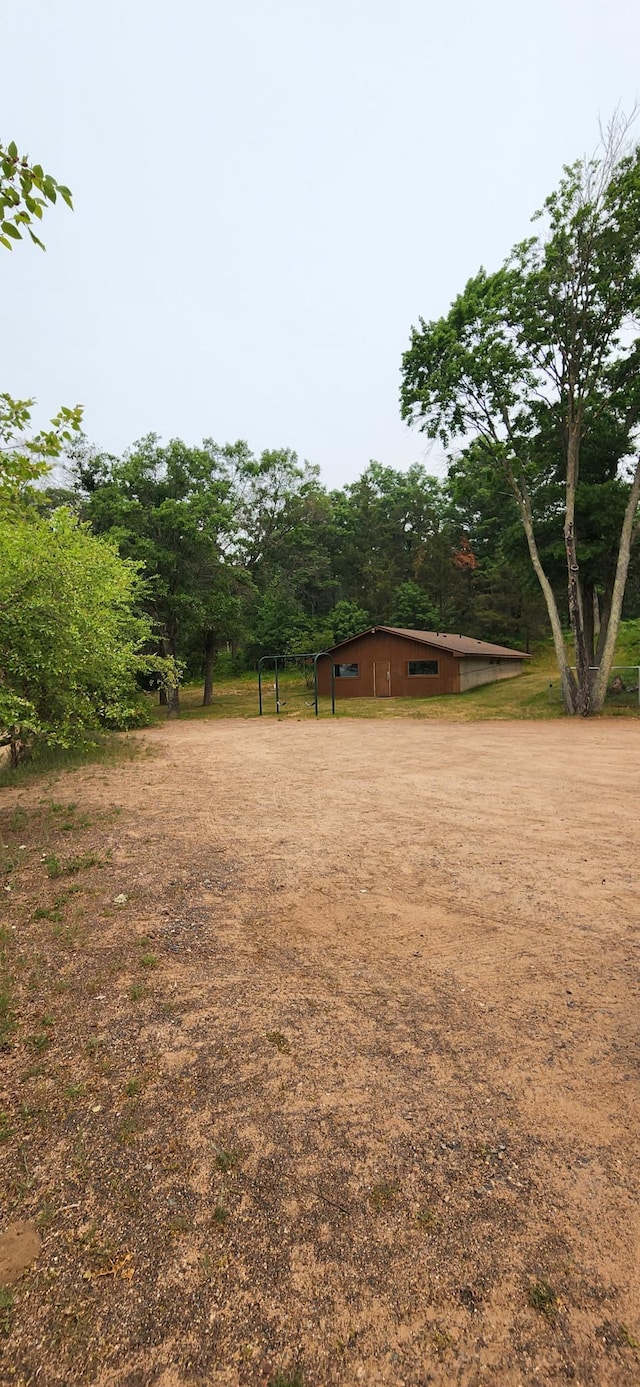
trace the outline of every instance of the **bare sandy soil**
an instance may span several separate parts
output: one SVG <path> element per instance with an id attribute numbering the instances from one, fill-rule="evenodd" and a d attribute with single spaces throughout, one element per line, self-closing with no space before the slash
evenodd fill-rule
<path id="1" fill-rule="evenodd" d="M 7 957 L 16 997 L 16 1030 L 1 1059 L 0 1106 L 7 1115 L 0 1170 L 0 1232 L 14 1219 L 35 1219 L 43 1242 L 39 1258 L 19 1280 L 0 1344 L 1 1382 L 129 1387 L 433 1385 L 636 1384 L 640 1381 L 639 938 L 640 734 L 635 723 L 465 724 L 263 722 L 170 724 L 144 735 L 152 754 L 117 769 L 86 768 L 58 779 L 54 790 L 7 791 L 2 840 L 14 848 Z M 52 880 L 41 858 L 53 852 L 62 874 Z"/>

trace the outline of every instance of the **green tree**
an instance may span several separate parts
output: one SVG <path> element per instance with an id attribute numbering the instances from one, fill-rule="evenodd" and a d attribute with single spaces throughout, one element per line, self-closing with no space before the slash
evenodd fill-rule
<path id="1" fill-rule="evenodd" d="M 401 414 L 447 444 L 475 433 L 495 469 L 501 470 L 511 489 L 526 537 L 531 562 L 547 605 L 567 711 L 585 715 L 602 707 L 616 642 L 640 496 L 640 459 L 608 478 L 610 500 L 624 495 L 624 512 L 616 538 L 609 618 L 599 668 L 593 677 L 585 612 L 588 602 L 578 517 L 579 491 L 584 450 L 604 417 L 622 433 L 622 452 L 626 459 L 635 453 L 640 407 L 640 342 L 636 327 L 640 305 L 640 151 L 623 152 L 624 131 L 612 128 L 600 157 L 567 167 L 558 189 L 544 203 L 545 232 L 518 244 L 503 269 L 489 276 L 483 271 L 470 281 L 445 318 L 413 328 L 411 344 L 402 361 Z M 557 518 L 558 538 L 563 547 L 569 618 L 575 645 L 575 676 L 565 647 L 559 607 L 538 540 L 533 494 L 540 485 L 540 440 L 555 431 L 562 496 Z M 598 543 L 598 491 L 585 499 L 596 528 L 584 547 Z M 600 473 L 591 485 L 600 488 L 606 482 Z"/>
<path id="2" fill-rule="evenodd" d="M 426 592 L 415 582 L 410 580 L 401 584 L 394 594 L 391 624 L 395 626 L 417 630 L 435 630 L 438 626 L 438 615 Z"/>
<path id="3" fill-rule="evenodd" d="M 93 537 L 62 507 L 48 520 L 38 514 L 34 484 L 70 444 L 80 427 L 81 409 L 62 408 L 48 428 L 32 432 L 33 400 L 15 400 L 5 392 L 0 397 L 0 721 L 0 740 L 9 747 L 13 766 L 38 741 L 68 746 L 82 739 L 89 728 L 125 725 L 143 715 L 136 678 L 149 665 L 143 650 L 151 635 L 149 622 L 134 613 L 141 583 L 136 566 L 122 564 L 112 548 Z M 32 224 L 41 221 L 46 203 L 55 203 L 59 195 L 71 207 L 70 191 L 18 152 L 14 143 L 0 147 L 0 243 L 10 250 L 26 229 L 33 242 L 45 249 Z"/>
<path id="4" fill-rule="evenodd" d="M 32 483 L 47 473 L 52 463 L 58 459 L 80 428 L 82 411 L 80 407 L 70 408 L 63 407 L 47 428 L 32 433 L 33 399 L 17 400 L 5 392 L 0 394 L 0 503 L 4 511 L 18 512 L 25 500 L 30 500 Z M 44 250 L 44 246 L 33 230 L 33 222 L 41 220 L 47 203 L 55 203 L 59 194 L 68 206 L 73 207 L 69 190 L 43 171 L 40 165 L 30 163 L 28 156 L 20 156 L 14 141 L 5 147 L 0 141 L 0 243 L 11 251 L 14 242 L 22 239 L 23 228 L 27 230 L 32 240 Z"/>
<path id="5" fill-rule="evenodd" d="M 337 603 L 328 616 L 329 622 L 334 643 L 339 643 L 366 630 L 371 624 L 368 613 L 356 604 L 343 599 Z"/>
<path id="6" fill-rule="evenodd" d="M 20 514 L 25 505 L 33 505 L 35 498 L 33 483 L 48 473 L 53 462 L 59 459 L 80 429 L 82 414 L 81 407 L 69 408 L 63 407 L 47 429 L 31 432 L 32 412 L 35 400 L 16 400 L 6 393 L 0 393 L 0 507 L 3 513 Z"/>
<path id="7" fill-rule="evenodd" d="M 436 626 L 443 630 L 457 619 L 464 590 L 455 561 L 459 538 L 450 523 L 447 497 L 442 484 L 416 463 L 405 474 L 372 461 L 358 480 L 332 496 L 334 511 L 332 558 L 341 596 L 369 611 L 374 622 L 387 623 L 393 619 L 398 603 L 397 594 L 406 583 L 423 593 L 418 602 L 424 613 L 437 612 Z"/>
<path id="8" fill-rule="evenodd" d="M 120 728 L 145 719 L 137 681 L 139 675 L 159 668 L 145 653 L 152 635 L 150 620 L 135 613 L 142 594 L 138 565 L 121 562 L 114 545 L 95 537 L 62 507 L 48 520 L 35 514 L 0 518 L 0 725 L 3 743 L 10 746 L 12 762 L 15 766 L 35 742 L 68 747 L 82 740 L 88 730 L 103 727 Z"/>
<path id="9" fill-rule="evenodd" d="M 325 613 L 332 604 L 335 590 L 328 549 L 332 516 L 329 498 L 319 479 L 319 470 L 307 463 L 301 465 L 291 449 L 265 450 L 256 459 L 244 443 L 223 450 L 237 525 L 236 553 L 238 562 L 248 571 L 259 592 L 266 592 L 274 583 L 280 592 L 285 592 L 312 617 Z"/>
<path id="10" fill-rule="evenodd" d="M 543 597 L 529 561 L 526 541 L 513 495 L 505 477 L 487 456 L 480 441 L 476 441 L 450 464 L 447 485 L 452 515 L 457 531 L 465 536 L 475 559 L 473 578 L 473 631 L 480 637 L 502 644 L 523 646 L 529 651 L 531 639 L 541 639 L 546 628 L 546 611 Z M 557 528 L 556 510 L 552 508 L 550 522 L 548 506 L 536 508 L 536 530 L 545 523 Z M 553 580 L 556 598 L 562 593 L 562 575 L 559 566 Z"/>
<path id="11" fill-rule="evenodd" d="M 332 519 L 331 503 L 319 479 L 318 468 L 302 463 L 291 449 L 265 450 L 256 458 L 243 441 L 220 448 L 209 440 L 206 445 L 213 450 L 228 480 L 236 533 L 231 548 L 234 566 L 250 580 L 254 593 L 243 606 L 246 613 L 247 654 L 253 657 L 277 651 L 316 650 L 331 642 L 331 629 L 326 617 L 334 602 L 336 585 L 331 570 L 329 548 Z"/>
<path id="12" fill-rule="evenodd" d="M 75 450 L 73 464 L 77 482 L 84 495 L 84 511 L 96 534 L 109 534 L 117 544 L 121 555 L 143 564 L 147 580 L 145 603 L 154 623 L 160 653 L 180 662 L 189 647 L 199 647 L 205 678 L 204 701 L 211 702 L 214 656 L 221 642 L 230 638 L 238 619 L 241 581 L 230 560 L 235 527 L 229 480 L 221 470 L 217 454 L 207 445 L 192 449 L 178 439 L 163 447 L 155 435 L 149 435 L 118 461 L 85 447 Z M 179 692 L 177 683 L 172 690 L 168 708 L 172 717 L 179 713 Z"/>

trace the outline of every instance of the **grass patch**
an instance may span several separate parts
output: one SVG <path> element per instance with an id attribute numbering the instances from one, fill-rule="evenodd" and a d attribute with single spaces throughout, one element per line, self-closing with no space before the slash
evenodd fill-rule
<path id="1" fill-rule="evenodd" d="M 8 1114 L 0 1111 L 0 1145 L 8 1142 L 13 1134 L 14 1129 L 12 1128 Z"/>
<path id="2" fill-rule="evenodd" d="M 139 1137 L 144 1129 L 144 1124 L 140 1115 L 134 1106 L 129 1113 L 124 1117 L 116 1133 L 117 1139 L 121 1144 L 126 1145 L 133 1144 Z"/>
<path id="3" fill-rule="evenodd" d="M 61 862 L 56 854 L 49 854 L 43 859 L 50 879 L 56 879 L 64 875 L 75 875 L 82 871 L 88 870 L 94 867 L 103 867 L 104 859 L 93 853 L 85 853 Z"/>
<path id="4" fill-rule="evenodd" d="M 201 683 L 182 686 L 180 693 L 181 716 L 186 719 L 247 718 L 256 718 L 258 713 L 257 674 L 250 672 L 218 680 L 214 686 L 213 703 L 207 707 L 202 706 L 203 687 Z M 150 696 L 150 710 L 153 721 L 162 722 L 166 720 L 167 714 L 166 707 L 160 706 L 154 696 Z"/>
<path id="5" fill-rule="evenodd" d="M 374 1185 L 369 1192 L 369 1202 L 373 1210 L 377 1213 L 382 1213 L 388 1211 L 393 1207 L 398 1193 L 398 1186 L 388 1181 L 383 1181 Z"/>
<path id="6" fill-rule="evenodd" d="M 141 983 L 131 985 L 128 993 L 130 1000 L 135 1002 L 140 1000 L 147 995 L 147 987 Z"/>
<path id="7" fill-rule="evenodd" d="M 421 1228 L 427 1231 L 433 1231 L 440 1226 L 441 1220 L 438 1214 L 428 1205 L 423 1205 L 418 1212 L 416 1216 L 416 1221 Z"/>
<path id="8" fill-rule="evenodd" d="M 0 990 L 0 1051 L 11 1049 L 12 1038 L 15 1028 L 15 1013 L 13 1009 L 12 997 L 9 989 L 6 987 Z"/>
<path id="9" fill-rule="evenodd" d="M 55 897 L 51 905 L 37 908 L 33 913 L 32 920 L 46 920 L 56 923 L 61 923 L 64 917 L 63 912 L 64 908 L 72 898 L 74 894 L 80 893 L 85 889 L 79 884 L 72 884 Z M 56 857 L 54 859 L 57 866 L 53 868 L 54 876 L 62 874 L 61 865 Z"/>
<path id="10" fill-rule="evenodd" d="M 0 1333 L 7 1337 L 11 1330 L 12 1316 L 13 1306 L 14 1302 L 12 1292 L 6 1287 L 0 1285 Z"/>
<path id="11" fill-rule="evenodd" d="M 145 968 L 150 969 L 155 969 L 158 965 L 158 958 L 153 952 L 148 952 L 140 957 L 140 965 Z"/>
<path id="12" fill-rule="evenodd" d="M 442 1354 L 451 1346 L 452 1342 L 451 1336 L 443 1326 L 439 1324 L 435 1324 L 431 1327 L 430 1334 L 431 1341 L 435 1350 L 438 1354 Z"/>
<path id="13" fill-rule="evenodd" d="M 41 747 L 35 749 L 30 759 L 15 768 L 6 766 L 0 769 L 0 787 L 10 787 L 28 783 L 35 778 L 85 765 L 96 764 L 107 766 L 115 766 L 134 759 L 143 753 L 143 746 L 136 738 L 126 733 L 96 734 L 80 747 L 69 749 L 57 747 Z"/>
<path id="14" fill-rule="evenodd" d="M 304 1387 L 304 1380 L 302 1372 L 299 1368 L 292 1373 L 278 1371 L 269 1381 L 268 1387 Z"/>
<path id="15" fill-rule="evenodd" d="M 48 876 L 52 879 L 56 879 L 62 875 L 63 869 L 59 858 L 54 854 L 49 854 L 44 857 L 44 861 Z"/>
<path id="16" fill-rule="evenodd" d="M 223 1150 L 216 1150 L 215 1162 L 217 1169 L 223 1173 L 228 1173 L 237 1167 L 239 1159 L 238 1153 L 232 1150 Z"/>
<path id="17" fill-rule="evenodd" d="M 44 1054 L 50 1047 L 53 1039 L 45 1029 L 25 1037 L 25 1044 L 35 1053 L 39 1055 Z"/>
<path id="18" fill-rule="evenodd" d="M 352 718 L 413 718 L 455 722 L 490 720 L 558 719 L 564 716 L 561 700 L 559 675 L 551 640 L 534 645 L 531 659 L 521 675 L 458 694 L 424 698 L 336 698 L 336 716 Z M 181 716 L 185 719 L 253 718 L 258 716 L 257 674 L 250 671 L 233 677 L 225 676 L 215 682 L 212 706 L 202 707 L 202 683 L 184 685 L 180 692 Z M 280 675 L 281 718 L 314 717 L 311 694 L 298 677 Z M 632 666 L 640 663 L 640 622 L 627 621 L 621 624 L 614 664 Z M 610 699 L 605 707 L 604 716 L 638 716 L 638 706 L 623 706 Z M 263 684 L 263 706 L 265 716 L 275 717 L 275 694 L 267 677 Z M 154 703 L 150 695 L 151 717 L 156 722 L 166 720 L 166 709 Z M 330 697 L 319 696 L 319 712 L 322 717 L 331 716 Z"/>
<path id="19" fill-rule="evenodd" d="M 193 1226 L 191 1221 L 186 1215 L 180 1214 L 174 1214 L 169 1221 L 169 1230 L 171 1235 L 175 1237 L 184 1235 L 191 1231 Z"/>
<path id="20" fill-rule="evenodd" d="M 281 1053 L 290 1053 L 290 1048 L 289 1041 L 283 1033 L 279 1031 L 266 1032 L 266 1039 L 271 1044 Z"/>
<path id="21" fill-rule="evenodd" d="M 558 1306 L 558 1297 L 556 1292 L 549 1282 L 541 1277 L 529 1283 L 527 1290 L 527 1299 L 530 1307 L 552 1321 L 556 1318 Z"/>

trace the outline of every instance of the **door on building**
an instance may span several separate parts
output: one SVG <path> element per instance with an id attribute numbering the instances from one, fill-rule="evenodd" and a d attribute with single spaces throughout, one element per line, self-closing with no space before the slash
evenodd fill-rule
<path id="1" fill-rule="evenodd" d="M 390 687 L 390 662 L 377 661 L 373 663 L 373 683 L 374 697 L 389 697 L 391 692 Z"/>

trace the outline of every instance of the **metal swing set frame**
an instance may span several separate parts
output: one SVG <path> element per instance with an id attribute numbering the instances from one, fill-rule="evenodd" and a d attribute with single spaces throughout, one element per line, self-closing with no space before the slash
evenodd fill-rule
<path id="1" fill-rule="evenodd" d="M 275 711 L 278 716 L 287 701 L 280 698 L 280 674 L 286 674 L 287 664 L 294 662 L 312 662 L 313 668 L 313 695 L 307 706 L 313 707 L 315 718 L 319 717 L 318 686 L 318 660 L 325 652 L 305 652 L 262 656 L 258 662 L 258 683 L 259 715 L 264 716 L 263 675 L 268 664 L 273 664 L 274 670 Z M 333 665 L 331 665 L 331 713 L 335 716 L 335 679 Z"/>

